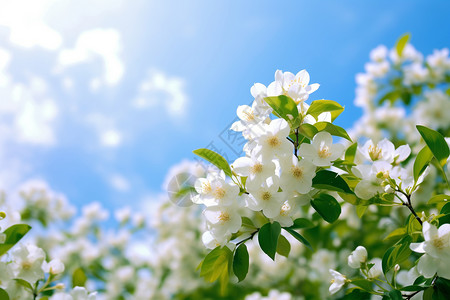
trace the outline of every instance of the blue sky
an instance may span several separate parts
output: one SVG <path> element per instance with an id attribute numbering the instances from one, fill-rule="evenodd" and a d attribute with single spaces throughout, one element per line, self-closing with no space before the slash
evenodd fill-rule
<path id="1" fill-rule="evenodd" d="M 145 1 L 100 0 L 60 1 L 51 0 L 21 1 L 1 1 L 0 24 L 0 136 L 0 161 L 3 166 L 0 176 L 4 189 L 13 190 L 20 182 L 33 178 L 44 179 L 55 190 L 66 194 L 71 201 L 78 204 L 100 201 L 109 207 L 119 207 L 153 199 L 160 192 L 165 175 L 170 167 L 184 159 L 193 159 L 192 150 L 206 146 L 212 141 L 232 158 L 236 155 L 220 140 L 220 135 L 234 119 L 237 106 L 251 102 L 250 88 L 254 82 L 271 83 L 276 69 L 294 72 L 307 68 L 313 83 L 320 83 L 321 87 L 310 99 L 333 99 L 345 105 L 347 109 L 337 123 L 348 129 L 362 112 L 353 106 L 356 73 L 363 71 L 371 49 L 381 44 L 392 46 L 401 34 L 411 31 L 413 45 L 426 55 L 436 48 L 450 47 L 450 30 L 448 15 L 450 5 L 448 1 L 342 1 Z"/>

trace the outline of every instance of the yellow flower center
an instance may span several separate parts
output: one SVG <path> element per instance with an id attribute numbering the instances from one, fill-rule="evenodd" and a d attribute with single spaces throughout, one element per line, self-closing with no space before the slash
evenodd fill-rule
<path id="1" fill-rule="evenodd" d="M 296 166 L 292 166 L 291 171 L 292 174 L 294 178 L 299 179 L 301 179 L 303 176 L 303 170 L 300 168 Z"/>
<path id="2" fill-rule="evenodd" d="M 376 161 L 376 160 L 380 159 L 381 153 L 382 153 L 382 149 L 378 148 L 378 146 L 369 145 L 368 151 L 369 155 L 372 160 L 372 161 Z"/>
<path id="3" fill-rule="evenodd" d="M 277 136 L 273 136 L 269 138 L 268 137 L 267 143 L 272 147 L 276 147 L 280 145 L 281 143 L 278 137 Z"/>
<path id="4" fill-rule="evenodd" d="M 205 182 L 207 183 L 203 183 L 202 186 L 203 193 L 210 193 L 212 190 L 211 186 L 209 182 Z"/>
<path id="5" fill-rule="evenodd" d="M 319 149 L 318 154 L 319 157 L 324 159 L 325 158 L 329 158 L 327 157 L 331 156 L 331 152 L 329 151 L 329 147 L 324 145 L 325 146 L 323 146 Z"/>
<path id="6" fill-rule="evenodd" d="M 267 192 L 263 192 L 262 197 L 261 196 L 262 200 L 266 201 L 270 200 L 272 196 L 271 193 L 270 193 L 266 191 Z"/>
<path id="7" fill-rule="evenodd" d="M 30 262 L 24 261 L 26 262 L 22 262 L 22 269 L 27 270 L 29 270 L 31 268 L 32 264 Z"/>
<path id="8" fill-rule="evenodd" d="M 243 112 L 243 113 L 245 116 L 245 120 L 249 122 L 255 120 L 255 115 L 254 117 L 253 111 L 249 111 L 251 112 Z"/>
<path id="9" fill-rule="evenodd" d="M 230 219 L 230 215 L 226 212 L 221 212 L 218 218 L 220 221 L 225 222 L 229 221 Z"/>
<path id="10" fill-rule="evenodd" d="M 217 188 L 216 188 L 213 194 L 216 199 L 223 199 L 225 196 L 226 192 L 223 188 L 219 187 Z"/>
<path id="11" fill-rule="evenodd" d="M 252 174 L 256 174 L 261 173 L 263 169 L 263 165 L 258 162 L 251 167 L 251 172 Z"/>

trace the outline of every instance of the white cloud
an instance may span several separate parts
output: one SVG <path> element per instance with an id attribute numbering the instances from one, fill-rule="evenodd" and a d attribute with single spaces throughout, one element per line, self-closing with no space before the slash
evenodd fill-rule
<path id="1" fill-rule="evenodd" d="M 113 117 L 104 115 L 99 113 L 92 113 L 86 116 L 86 123 L 93 127 L 99 137 L 100 145 L 104 147 L 113 148 L 119 147 L 123 141 L 123 136 L 121 132 L 117 129 L 115 124 L 116 122 Z"/>
<path id="2" fill-rule="evenodd" d="M 35 0 L 31 1 L 25 0 L 15 0 L 13 1 L 5 0 L 0 2 L 0 25 L 9 28 L 9 39 L 11 43 L 24 47 L 29 48 L 37 46 L 50 50 L 56 50 L 62 45 L 62 38 L 59 32 L 47 25 L 44 19 L 46 13 L 56 0 Z"/>
<path id="3" fill-rule="evenodd" d="M 106 147 L 116 147 L 120 145 L 122 141 L 122 137 L 120 133 L 116 130 L 112 129 L 108 130 L 107 130 L 101 133 L 101 144 Z"/>
<path id="4" fill-rule="evenodd" d="M 0 98 L 3 99 L 0 103 L 0 125 L 2 128 L 3 137 L 8 140 L 20 143 L 50 146 L 56 144 L 56 138 L 54 130 L 54 126 L 58 116 L 59 110 L 54 100 L 49 97 L 47 84 L 42 78 L 36 77 L 32 77 L 27 85 L 26 84 L 13 82 L 5 70 L 0 68 L 0 77 L 3 75 L 6 79 L 0 85 Z"/>
<path id="5" fill-rule="evenodd" d="M 118 191 L 123 192 L 129 191 L 130 189 L 130 184 L 128 180 L 123 176 L 119 174 L 112 174 L 109 179 L 109 184 L 110 182 L 111 187 Z"/>
<path id="6" fill-rule="evenodd" d="M 149 71 L 147 78 L 142 81 L 139 87 L 138 94 L 133 103 L 134 107 L 141 109 L 153 107 L 160 105 L 164 107 L 171 116 L 175 117 L 185 115 L 188 98 L 185 92 L 185 83 L 184 79 L 177 77 L 170 77 L 159 71 Z"/>
<path id="7" fill-rule="evenodd" d="M 116 84 L 122 79 L 125 69 L 124 64 L 120 56 L 122 50 L 122 46 L 120 34 L 116 29 L 101 29 L 97 28 L 97 29 L 88 30 L 81 33 L 78 38 L 73 49 L 62 49 L 58 57 L 58 70 L 63 70 L 71 66 L 82 63 L 91 63 L 99 58 L 103 60 L 104 70 L 101 81 L 94 84 L 94 88 L 98 88 L 100 83 L 112 86 Z"/>

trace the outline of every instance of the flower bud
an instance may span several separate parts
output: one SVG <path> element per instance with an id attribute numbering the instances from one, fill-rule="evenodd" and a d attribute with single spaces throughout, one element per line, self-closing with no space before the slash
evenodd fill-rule
<path id="1" fill-rule="evenodd" d="M 367 250 L 362 246 L 358 246 L 351 254 L 348 258 L 348 265 L 352 268 L 359 269 L 361 264 L 362 263 L 366 262 L 367 258 Z"/>

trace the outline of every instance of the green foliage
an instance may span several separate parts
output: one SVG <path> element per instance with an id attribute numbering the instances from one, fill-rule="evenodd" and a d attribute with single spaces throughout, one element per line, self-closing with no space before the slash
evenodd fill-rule
<path id="1" fill-rule="evenodd" d="M 409 41 L 411 36 L 410 33 L 406 33 L 403 35 L 397 40 L 395 48 L 397 53 L 399 57 L 401 57 L 404 49 L 405 47 Z"/>
<path id="2" fill-rule="evenodd" d="M 297 127 L 300 123 L 298 110 L 297 105 L 292 98 L 284 95 L 273 97 L 267 97 L 263 99 L 271 106 L 276 114 L 278 116 L 286 120 L 291 126 L 291 128 Z"/>
<path id="3" fill-rule="evenodd" d="M 248 272 L 249 266 L 249 256 L 247 248 L 244 242 L 242 244 L 238 246 L 235 252 L 234 258 L 233 261 L 233 271 L 237 278 L 238 278 L 239 282 L 245 279 L 246 276 Z"/>
<path id="4" fill-rule="evenodd" d="M 414 181 L 417 182 L 419 177 L 423 173 L 433 157 L 433 156 L 428 146 L 425 146 L 418 154 L 414 163 L 413 169 Z"/>
<path id="5" fill-rule="evenodd" d="M 0 288 L 0 300 L 8 300 L 10 299 L 8 294 L 4 289 Z"/>
<path id="6" fill-rule="evenodd" d="M 355 157 L 357 149 L 358 144 L 356 143 L 354 143 L 346 149 L 345 154 L 345 161 L 352 163 L 354 162 Z"/>
<path id="7" fill-rule="evenodd" d="M 294 220 L 294 224 L 290 227 L 288 228 L 293 229 L 310 228 L 314 227 L 315 226 L 312 221 L 308 220 L 310 219 L 302 218 L 298 218 Z"/>
<path id="8" fill-rule="evenodd" d="M 258 234 L 258 238 L 259 244 L 262 250 L 273 260 L 275 259 L 276 250 L 277 250 L 278 241 L 281 231 L 281 226 L 277 221 L 272 223 L 267 223 L 262 226 Z"/>
<path id="9" fill-rule="evenodd" d="M 289 242 L 284 236 L 280 234 L 278 240 L 277 248 L 276 252 L 281 255 L 287 257 L 288 257 L 291 249 L 291 246 Z"/>
<path id="10" fill-rule="evenodd" d="M 304 123 L 299 126 L 299 132 L 304 136 L 311 140 L 318 132 L 318 129 L 314 126 L 310 124 L 306 123 Z"/>
<path id="11" fill-rule="evenodd" d="M 206 160 L 214 165 L 224 172 L 227 176 L 232 177 L 232 172 L 228 162 L 219 154 L 211 150 L 205 148 L 201 148 L 201 149 L 194 150 L 193 153 Z"/>
<path id="12" fill-rule="evenodd" d="M 72 275 L 72 287 L 81 286 L 79 287 L 84 287 L 87 280 L 88 279 L 83 269 L 81 268 L 76 268 Z"/>
<path id="13" fill-rule="evenodd" d="M 341 207 L 335 198 L 330 195 L 321 193 L 314 198 L 310 201 L 312 206 L 319 214 L 323 219 L 329 223 L 333 223 L 338 219 L 341 212 Z"/>
<path id="14" fill-rule="evenodd" d="M 346 139 L 352 142 L 352 141 L 345 129 L 342 128 L 329 122 L 318 122 L 313 125 L 317 128 L 318 132 L 325 131 L 331 134 L 331 135 L 341 137 Z"/>
<path id="15" fill-rule="evenodd" d="M 285 230 L 289 233 L 300 242 L 306 246 L 311 250 L 313 250 L 313 249 L 309 241 L 305 238 L 299 233 L 293 229 L 291 228 L 282 228 Z"/>
<path id="16" fill-rule="evenodd" d="M 201 265 L 200 276 L 204 278 L 207 282 L 213 282 L 219 280 L 221 287 L 221 292 L 225 293 L 227 285 L 229 280 L 231 268 L 233 257 L 233 253 L 228 247 L 224 246 L 225 247 L 218 247 L 213 250 L 206 256 Z"/>
<path id="17" fill-rule="evenodd" d="M 317 173 L 313 179 L 312 186 L 317 189 L 323 189 L 340 192 L 345 193 L 353 194 L 352 190 L 349 187 L 346 181 L 338 174 L 334 172 L 327 170 L 322 170 Z"/>
<path id="18" fill-rule="evenodd" d="M 332 121 L 333 121 L 344 111 L 344 107 L 343 107 L 338 103 L 334 101 L 330 100 L 316 100 L 311 102 L 311 104 L 306 113 L 308 116 L 308 114 L 312 116 L 317 119 L 317 118 L 321 113 L 326 112 L 330 112 L 331 114 Z"/>
<path id="19" fill-rule="evenodd" d="M 450 151 L 448 145 L 445 140 L 443 136 L 438 132 L 424 126 L 418 125 L 416 127 L 419 132 L 435 158 L 436 158 L 442 168 L 446 164 L 448 156 L 450 155 Z"/>
<path id="20" fill-rule="evenodd" d="M 450 197 L 449 195 L 439 194 L 440 195 L 436 195 L 431 198 L 430 199 L 427 203 L 428 205 L 435 204 L 448 201 L 449 199 L 450 201 Z"/>
<path id="21" fill-rule="evenodd" d="M 30 226 L 26 224 L 15 224 L 6 229 L 3 233 L 6 235 L 5 242 L 2 244 L 0 244 L 0 257 L 4 254 L 11 248 L 20 240 L 21 240 L 26 233 L 31 229 L 31 226 Z"/>
<path id="22" fill-rule="evenodd" d="M 382 265 L 383 273 L 385 274 L 393 268 L 397 264 L 399 264 L 408 258 L 412 252 L 409 247 L 411 243 L 412 238 L 408 235 L 401 239 L 398 243 L 387 250 L 384 255 L 382 259 Z"/>

